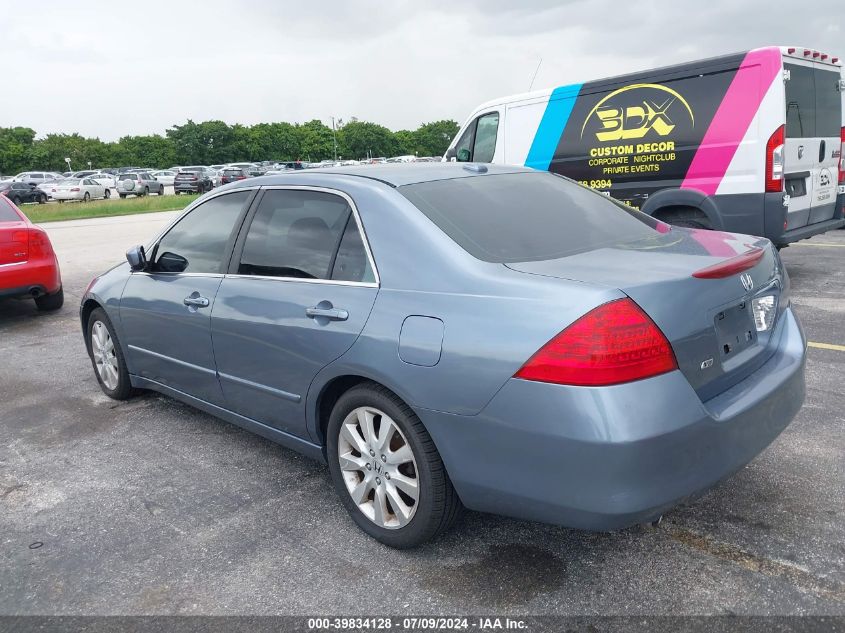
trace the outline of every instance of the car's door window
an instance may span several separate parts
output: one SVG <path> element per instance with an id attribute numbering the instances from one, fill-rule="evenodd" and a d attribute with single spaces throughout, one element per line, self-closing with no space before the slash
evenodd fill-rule
<path id="1" fill-rule="evenodd" d="M 480 116 L 477 122 L 474 145 L 472 160 L 476 162 L 488 163 L 492 161 L 495 151 L 499 119 L 499 115 L 497 111 Z"/>
<path id="2" fill-rule="evenodd" d="M 87 178 L 83 180 L 83 184 L 89 186 L 95 185 L 95 184 L 91 179 Z"/>
<path id="3" fill-rule="evenodd" d="M 155 260 L 152 266 L 152 272 L 221 273 L 227 255 L 227 246 L 243 208 L 252 191 L 240 191 L 213 198 L 195 208 L 178 222 L 159 242 L 155 250 Z"/>
<path id="4" fill-rule="evenodd" d="M 268 190 L 264 195 L 247 232 L 237 270 L 237 274 L 310 279 L 329 279 L 333 267 L 335 255 L 351 214 L 351 208 L 344 197 L 328 193 L 302 190 Z"/>
<path id="5" fill-rule="evenodd" d="M 472 160 L 472 149 L 473 149 L 477 120 L 474 120 L 466 129 L 455 146 L 455 157 L 458 162 L 467 162 Z"/>

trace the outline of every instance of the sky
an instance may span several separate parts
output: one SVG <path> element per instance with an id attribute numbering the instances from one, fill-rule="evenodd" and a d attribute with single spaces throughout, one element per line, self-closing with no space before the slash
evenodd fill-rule
<path id="1" fill-rule="evenodd" d="M 215 119 L 241 124 L 355 117 L 396 129 L 414 129 L 424 122 L 449 118 L 461 123 L 476 105 L 497 97 L 526 91 L 539 64 L 534 90 L 769 45 L 799 45 L 845 57 L 845 1 L 819 0 L 805 3 L 750 0 L 681 0 L 608 2 L 568 0 L 361 1 L 179 0 L 130 3 L 90 0 L 80 3 L 43 0 L 35 3 L 14 3 L 0 19 L 0 57 L 6 72 L 0 107 L 0 127 L 27 126 L 39 134 L 76 132 L 110 142 L 126 135 L 161 133 L 177 123 Z"/>

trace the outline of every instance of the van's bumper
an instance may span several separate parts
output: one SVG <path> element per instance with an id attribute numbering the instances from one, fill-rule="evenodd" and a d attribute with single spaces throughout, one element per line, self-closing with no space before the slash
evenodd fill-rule
<path id="1" fill-rule="evenodd" d="M 775 244 L 782 245 L 792 243 L 801 240 L 806 239 L 825 232 L 845 227 L 845 219 L 833 219 L 801 227 L 784 232 L 777 238 L 773 240 Z"/>
<path id="2" fill-rule="evenodd" d="M 627 384 L 601 388 L 573 387 L 510 379 L 478 416 L 460 416 L 426 410 L 416 410 L 435 442 L 461 500 L 470 509 L 592 530 L 615 529 L 654 519 L 680 502 L 698 495 L 747 464 L 779 435 L 800 409 L 805 397 L 804 367 L 806 344 L 803 332 L 791 309 L 785 310 L 773 335 L 779 337 L 778 350 L 761 369 L 720 395 L 703 403 L 679 371 Z"/>

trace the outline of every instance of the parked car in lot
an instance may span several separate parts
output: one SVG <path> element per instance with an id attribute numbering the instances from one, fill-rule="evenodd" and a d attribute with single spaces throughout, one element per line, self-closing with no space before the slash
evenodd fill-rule
<path id="1" fill-rule="evenodd" d="M 160 171 L 155 171 L 151 174 L 154 179 L 166 186 L 172 186 L 174 182 L 175 176 L 177 172 L 170 170 L 158 170 Z"/>
<path id="2" fill-rule="evenodd" d="M 60 176 L 60 175 L 54 172 L 24 172 L 15 176 L 13 179 L 16 182 L 30 183 L 36 185 L 40 184 L 43 182 L 54 180 Z"/>
<path id="3" fill-rule="evenodd" d="M 223 185 L 245 179 L 251 176 L 242 168 L 228 167 L 221 170 L 221 177 L 220 184 Z"/>
<path id="4" fill-rule="evenodd" d="M 12 204 L 19 205 L 25 203 L 36 202 L 40 204 L 46 203 L 48 199 L 47 194 L 39 189 L 34 183 L 8 181 L 0 182 L 0 193 L 14 203 Z"/>
<path id="5" fill-rule="evenodd" d="M 210 191 L 214 188 L 211 172 L 208 168 L 201 166 L 195 166 L 193 167 L 183 167 L 176 175 L 174 179 L 174 190 L 176 194 L 185 193 L 203 193 Z"/>
<path id="6" fill-rule="evenodd" d="M 119 196 L 123 199 L 128 195 L 145 196 L 151 193 L 164 194 L 164 185 L 156 180 L 147 172 L 130 172 L 120 174 L 117 184 L 117 191 Z"/>
<path id="7" fill-rule="evenodd" d="M 138 387 L 162 392 L 327 463 L 334 486 L 355 522 L 368 534 L 393 547 L 412 547 L 447 529 L 461 507 L 587 529 L 606 530 L 651 521 L 681 501 L 701 493 L 754 458 L 789 424 L 804 400 L 805 339 L 789 300 L 789 278 L 772 243 L 763 238 L 670 226 L 558 175 L 517 167 L 426 163 L 302 171 L 235 183 L 194 203 L 148 247 L 132 247 L 125 262 L 93 281 L 81 302 L 81 323 L 96 376 L 105 394 L 123 400 Z M 410 252 L 426 252 L 425 266 L 409 265 Z"/>
<path id="8" fill-rule="evenodd" d="M 0 298 L 33 298 L 39 310 L 57 310 L 63 305 L 63 292 L 59 264 L 46 231 L 30 222 L 28 218 L 7 198 L 0 196 Z"/>
<path id="9" fill-rule="evenodd" d="M 116 185 L 115 175 L 108 172 L 95 172 L 88 177 L 92 180 L 94 180 L 105 187 L 109 189 L 114 188 Z"/>
<path id="10" fill-rule="evenodd" d="M 37 189 L 44 193 L 48 198 L 51 198 L 52 190 L 56 185 L 65 179 L 65 176 L 56 175 L 55 179 L 44 181 L 37 185 Z"/>
<path id="11" fill-rule="evenodd" d="M 59 202 L 63 202 L 69 200 L 75 200 L 84 202 L 88 202 L 92 199 L 109 199 L 111 194 L 110 190 L 98 182 L 90 178 L 69 178 L 61 181 L 51 189 L 51 197 Z"/>

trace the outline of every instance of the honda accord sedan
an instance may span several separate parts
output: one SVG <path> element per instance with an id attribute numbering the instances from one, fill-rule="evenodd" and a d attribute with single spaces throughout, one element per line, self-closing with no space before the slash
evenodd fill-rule
<path id="1" fill-rule="evenodd" d="M 518 168 L 472 164 L 428 163 L 294 171 L 235 182 L 197 200 L 159 236 L 128 251 L 127 260 L 94 280 L 83 296 L 80 315 L 87 347 L 99 383 L 107 396 L 123 400 L 141 388 L 158 391 L 328 464 L 336 491 L 358 527 L 383 543 L 399 548 L 416 546 L 446 530 L 463 508 L 598 531 L 654 520 L 680 502 L 700 494 L 753 459 L 787 427 L 804 401 L 805 338 L 789 301 L 789 280 L 776 250 L 764 238 L 672 227 L 557 175 Z"/>

